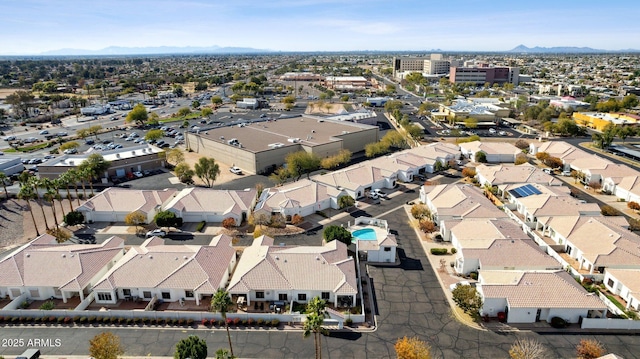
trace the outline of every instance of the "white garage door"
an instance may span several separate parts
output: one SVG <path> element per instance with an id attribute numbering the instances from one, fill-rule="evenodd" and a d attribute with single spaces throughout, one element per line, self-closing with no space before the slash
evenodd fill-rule
<path id="1" fill-rule="evenodd" d="M 100 212 L 95 212 L 90 216 L 92 217 L 94 222 L 113 222 L 115 217 L 114 213 L 110 212 L 104 212 L 98 213 Z"/>
<path id="2" fill-rule="evenodd" d="M 203 216 L 200 214 L 188 214 L 186 213 L 182 215 L 183 221 L 184 222 L 199 222 L 203 220 Z"/>

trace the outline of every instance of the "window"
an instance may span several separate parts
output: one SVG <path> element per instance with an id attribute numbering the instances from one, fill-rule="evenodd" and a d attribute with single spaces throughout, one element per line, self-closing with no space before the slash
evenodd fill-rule
<path id="1" fill-rule="evenodd" d="M 614 284 L 614 283 L 613 279 L 610 278 L 607 283 L 608 286 L 612 288 L 613 288 Z"/>
<path id="2" fill-rule="evenodd" d="M 306 301 L 307 299 L 307 295 L 304 293 L 299 293 L 298 296 L 298 300 L 301 301 Z"/>
<path id="3" fill-rule="evenodd" d="M 185 297 L 188 298 L 193 298 L 194 296 L 194 295 L 193 291 L 187 290 L 185 292 Z"/>
<path id="4" fill-rule="evenodd" d="M 129 289 L 123 289 L 123 295 L 126 297 L 131 296 L 131 290 Z"/>
<path id="5" fill-rule="evenodd" d="M 286 293 L 283 293 L 279 294 L 279 300 L 282 301 L 287 301 L 288 299 L 288 295 Z"/>
<path id="6" fill-rule="evenodd" d="M 30 297 L 35 298 L 39 298 L 39 290 L 37 289 L 30 289 L 29 292 Z"/>
<path id="7" fill-rule="evenodd" d="M 12 288 L 11 291 L 11 296 L 15 298 L 16 297 L 20 296 L 21 294 L 21 293 L 20 289 L 18 289 Z"/>
<path id="8" fill-rule="evenodd" d="M 321 295 L 321 299 L 324 300 L 329 300 L 330 298 L 330 292 L 322 292 Z"/>
<path id="9" fill-rule="evenodd" d="M 103 301 L 111 301 L 112 299 L 111 293 L 98 293 L 98 300 Z"/>
<path id="10" fill-rule="evenodd" d="M 260 292 L 256 292 L 256 298 L 260 299 L 264 299 L 265 297 L 265 295 L 263 291 L 258 291 Z"/>
<path id="11" fill-rule="evenodd" d="M 169 292 L 162 292 L 162 299 L 169 300 L 171 299 L 171 293 Z"/>
<path id="12" fill-rule="evenodd" d="M 149 291 L 144 291 L 143 294 L 143 298 L 147 298 L 151 299 L 152 297 L 151 292 Z"/>
<path id="13" fill-rule="evenodd" d="M 382 247 L 384 248 L 384 252 L 390 252 L 391 251 L 391 247 Z"/>

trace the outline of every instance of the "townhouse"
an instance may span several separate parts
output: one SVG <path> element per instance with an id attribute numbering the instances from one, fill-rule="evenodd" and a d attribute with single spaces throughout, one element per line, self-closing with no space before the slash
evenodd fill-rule
<path id="1" fill-rule="evenodd" d="M 578 323 L 581 318 L 606 318 L 607 306 L 595 295 L 587 292 L 570 274 L 563 270 L 530 272 L 520 271 L 486 271 L 482 270 L 479 274 L 479 282 L 476 288 L 483 299 L 482 315 L 493 317 L 503 313 L 506 317 L 507 323 L 531 323 L 543 320 L 549 321 L 554 317 L 559 317 L 571 323 Z"/>
<path id="2" fill-rule="evenodd" d="M 48 234 L 43 234 L 18 249 L 4 258 L 0 262 L 0 296 L 4 297 L 8 296 L 12 300 L 23 296 L 25 300 L 43 300 L 51 298 L 61 299 L 66 303 L 71 297 L 79 297 L 81 301 L 87 297 L 93 287 L 107 271 L 111 269 L 124 254 L 124 239 L 117 237 L 112 237 L 99 244 L 88 244 L 58 243 L 55 237 Z"/>
<path id="3" fill-rule="evenodd" d="M 356 266 L 354 258 L 348 255 L 346 245 L 335 240 L 320 246 L 296 246 L 274 245 L 274 239 L 267 236 L 261 236 L 256 238 L 251 246 L 245 248 L 231 279 L 228 288 L 230 294 L 237 297 L 243 297 L 248 306 L 253 302 L 265 302 L 276 301 L 284 303 L 306 303 L 316 296 L 325 300 L 334 307 L 349 307 L 356 304 L 357 287 Z"/>
<path id="4" fill-rule="evenodd" d="M 221 222 L 227 218 L 233 218 L 238 226 L 247 219 L 256 200 L 257 189 L 233 190 L 216 190 L 208 188 L 195 188 L 186 188 L 175 194 L 171 200 L 163 206 L 164 209 L 174 213 L 185 222 Z"/>
<path id="5" fill-rule="evenodd" d="M 151 223 L 156 213 L 162 209 L 173 197 L 177 193 L 177 189 L 151 190 L 135 190 L 110 187 L 92 197 L 81 205 L 76 210 L 84 215 L 85 221 L 89 223 L 96 222 L 124 222 L 125 218 L 128 214 L 136 211 L 145 215 L 146 219 L 146 223 Z"/>
<path id="6" fill-rule="evenodd" d="M 203 299 L 212 297 L 219 288 L 224 288 L 236 264 L 236 252 L 232 245 L 232 237 L 225 235 L 214 236 L 209 245 L 166 245 L 164 239 L 157 237 L 148 238 L 142 245 L 131 247 L 121 260 L 98 280 L 92 289 L 95 293 L 95 302 L 101 304 L 115 304 L 120 300 L 132 300 L 176 302 L 194 301 L 198 306 Z"/>
<path id="7" fill-rule="evenodd" d="M 491 165 L 481 164 L 476 167 L 476 178 L 481 186 L 495 187 L 499 196 L 504 197 L 508 191 L 525 183 L 532 184 L 538 184 L 546 186 L 563 186 L 564 182 L 551 175 L 546 173 L 539 168 L 527 163 L 519 165 L 511 165 L 507 164 Z"/>
<path id="8" fill-rule="evenodd" d="M 489 163 L 514 163 L 516 155 L 523 152 L 520 149 L 509 143 L 503 142 L 491 142 L 471 141 L 473 142 L 461 143 L 460 147 L 461 154 L 475 162 L 476 156 L 480 151 L 486 155 L 486 161 Z"/>

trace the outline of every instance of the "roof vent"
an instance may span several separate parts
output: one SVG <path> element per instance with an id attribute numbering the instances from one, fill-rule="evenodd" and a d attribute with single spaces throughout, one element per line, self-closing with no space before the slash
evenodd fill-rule
<path id="1" fill-rule="evenodd" d="M 136 150 L 132 151 L 131 150 L 132 155 L 135 155 L 136 154 L 135 151 Z"/>
<path id="2" fill-rule="evenodd" d="M 62 256 L 61 254 L 62 258 L 66 258 L 66 254 L 62 254 Z"/>
<path id="3" fill-rule="evenodd" d="M 186 256 L 185 256 L 182 258 L 186 260 L 189 258 Z"/>
<path id="4" fill-rule="evenodd" d="M 26 257 L 30 257 L 30 254 L 28 253 L 27 252 Z"/>
<path id="5" fill-rule="evenodd" d="M 316 260 L 320 260 L 320 257 L 318 256 L 316 256 Z"/>
<path id="6" fill-rule="evenodd" d="M 116 155 L 117 158 L 120 158 L 120 154 L 118 152 Z"/>
<path id="7" fill-rule="evenodd" d="M 149 259 L 153 259 L 153 255 L 152 257 L 150 254 Z"/>
<path id="8" fill-rule="evenodd" d="M 276 258 L 274 259 L 279 260 L 279 257 L 277 256 L 274 257 Z"/>

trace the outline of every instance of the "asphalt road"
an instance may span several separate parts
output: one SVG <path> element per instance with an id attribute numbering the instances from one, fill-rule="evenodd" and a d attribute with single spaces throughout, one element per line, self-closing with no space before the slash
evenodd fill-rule
<path id="1" fill-rule="evenodd" d="M 397 338 L 404 336 L 415 336 L 430 343 L 434 357 L 449 358 L 507 358 L 509 348 L 518 337 L 531 337 L 543 344 L 552 358 L 575 358 L 575 347 L 581 339 L 595 339 L 603 343 L 608 352 L 613 352 L 625 358 L 640 358 L 640 340 L 635 335 L 597 335 L 563 334 L 541 335 L 528 332 L 503 332 L 499 333 L 472 329 L 456 321 L 451 314 L 449 305 L 415 233 L 407 224 L 407 218 L 402 204 L 417 197 L 416 191 L 397 196 L 389 200 L 382 200 L 380 204 L 366 208 L 364 215 L 378 216 L 389 221 L 390 228 L 398 232 L 399 251 L 402 261 L 400 267 L 369 267 L 375 293 L 378 328 L 375 332 L 363 333 L 332 333 L 322 341 L 324 358 L 384 358 L 395 357 L 393 346 Z M 232 330 L 232 340 L 236 355 L 245 358 L 314 358 L 313 341 L 309 339 L 303 340 L 301 331 L 256 330 Z M 224 330 L 108 328 L 122 339 L 128 355 L 144 356 L 149 355 L 172 355 L 175 343 L 189 335 L 194 334 L 206 339 L 210 352 L 227 347 L 227 338 Z M 78 328 L 4 327 L 0 332 L 0 343 L 7 343 L 6 339 L 20 339 L 47 338 L 60 339 L 62 346 L 43 348 L 43 355 L 79 355 L 88 353 L 88 340 L 105 329 L 97 328 Z M 0 353 L 6 356 L 21 353 L 24 348 L 2 346 Z M 352 217 L 345 217 L 334 224 L 344 224 Z"/>

